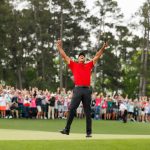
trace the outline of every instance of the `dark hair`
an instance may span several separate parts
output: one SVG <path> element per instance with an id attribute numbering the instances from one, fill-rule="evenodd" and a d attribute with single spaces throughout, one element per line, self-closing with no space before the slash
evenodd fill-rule
<path id="1" fill-rule="evenodd" d="M 80 52 L 78 56 L 78 57 L 81 56 L 81 55 L 85 57 L 85 53 L 84 52 Z"/>

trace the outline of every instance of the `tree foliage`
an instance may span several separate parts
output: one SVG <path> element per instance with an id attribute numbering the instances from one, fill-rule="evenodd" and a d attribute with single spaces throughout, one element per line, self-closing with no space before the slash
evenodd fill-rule
<path id="1" fill-rule="evenodd" d="M 11 0 L 1 0 L 0 11 L 0 76 L 0 80 L 4 80 L 7 84 L 13 85 L 18 88 L 26 88 L 36 86 L 42 89 L 46 88 L 55 91 L 59 85 L 60 80 L 59 77 L 59 55 L 55 45 L 56 41 L 62 33 L 63 46 L 66 53 L 71 57 L 75 57 L 82 49 L 89 53 L 88 57 L 92 58 L 96 52 L 101 46 L 105 40 L 109 40 L 109 47 L 101 59 L 97 63 L 95 72 L 96 74 L 96 79 L 95 90 L 104 92 L 109 91 L 121 91 L 125 94 L 127 94 L 131 97 L 136 97 L 139 89 L 139 84 L 142 71 L 142 64 L 146 63 L 140 61 L 143 50 L 149 49 L 149 28 L 150 30 L 149 21 L 149 0 L 142 6 L 140 15 L 142 19 L 139 23 L 143 26 L 145 33 L 142 38 L 131 32 L 130 27 L 123 24 L 123 16 L 117 2 L 112 0 L 95 0 L 95 7 L 96 13 L 91 15 L 90 10 L 88 10 L 83 0 L 35 0 L 27 0 L 27 7 L 18 10 L 13 4 Z M 73 83 L 71 79 L 71 73 L 69 72 L 65 63 L 64 62 L 62 68 L 63 76 L 63 86 L 70 90 L 73 86 Z M 147 82 L 145 90 L 149 91 L 150 86 L 149 69 L 150 64 L 149 51 L 147 54 L 146 76 Z M 94 35 L 96 41 L 92 42 L 90 39 L 90 35 Z M 63 25 L 63 32 L 60 34 L 62 25 Z M 64 20 L 60 20 L 62 16 Z M 148 91 L 146 94 L 150 94 Z"/>

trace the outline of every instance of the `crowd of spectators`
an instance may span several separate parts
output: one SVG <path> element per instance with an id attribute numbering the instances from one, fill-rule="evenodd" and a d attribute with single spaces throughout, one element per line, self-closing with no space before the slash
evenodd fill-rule
<path id="1" fill-rule="evenodd" d="M 4 87 L 0 86 L 0 118 L 25 118 L 30 119 L 28 118 L 39 119 L 66 119 L 69 111 L 69 108 L 72 96 L 72 91 L 67 91 L 64 89 L 60 90 L 59 87 L 55 93 L 45 90 L 40 90 L 37 88 L 33 88 L 20 90 L 13 87 L 7 86 Z M 131 121 L 146 122 L 150 122 L 150 99 L 146 96 L 141 97 L 134 99 L 128 98 L 128 96 L 123 97 L 121 94 L 113 94 L 113 95 L 94 92 L 92 95 L 91 108 L 92 109 L 91 114 L 92 118 L 98 120 L 123 120 L 124 122 Z M 84 118 L 84 112 L 82 102 L 77 109 L 76 113 L 76 117 L 81 119 Z"/>

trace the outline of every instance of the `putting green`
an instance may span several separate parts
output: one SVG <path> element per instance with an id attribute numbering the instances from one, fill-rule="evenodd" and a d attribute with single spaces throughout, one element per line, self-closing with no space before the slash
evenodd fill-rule
<path id="1" fill-rule="evenodd" d="M 71 133 L 69 134 L 71 135 L 63 135 L 58 132 L 59 133 L 53 132 L 36 131 L 24 130 L 20 130 L 4 129 L 0 129 L 0 140 L 86 140 L 85 134 Z M 128 135 L 110 134 L 94 134 L 93 133 L 92 138 L 87 138 L 90 139 L 150 139 L 150 135 Z"/>

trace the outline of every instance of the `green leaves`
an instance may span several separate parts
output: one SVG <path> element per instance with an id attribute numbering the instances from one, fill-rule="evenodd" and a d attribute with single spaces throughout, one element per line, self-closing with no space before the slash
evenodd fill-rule
<path id="1" fill-rule="evenodd" d="M 96 86 L 95 90 L 100 91 L 105 91 L 109 90 L 113 91 L 122 90 L 123 93 L 128 93 L 130 97 L 135 97 L 135 93 L 138 93 L 140 72 L 144 69 L 140 69 L 142 52 L 145 48 L 150 49 L 148 48 L 149 18 L 149 6 L 148 1 L 142 6 L 140 23 L 144 29 L 145 33 L 143 38 L 140 37 L 131 32 L 130 27 L 122 23 L 122 18 L 123 16 L 118 6 L 116 1 L 110 0 L 96 0 L 96 4 L 93 9 L 97 11 L 91 15 L 91 10 L 86 9 L 85 1 L 81 0 L 72 1 L 70 0 L 28 0 L 28 7 L 18 11 L 10 5 L 9 0 L 7 1 L 2 0 L 0 7 L 0 79 L 5 80 L 7 84 L 10 84 L 20 88 L 27 88 L 30 86 L 36 86 L 42 88 L 48 88 L 55 91 L 58 86 L 60 81 L 59 76 L 59 55 L 55 45 L 56 40 L 60 37 L 60 29 L 63 24 L 62 41 L 63 39 L 63 47 L 66 53 L 71 57 L 75 57 L 79 51 L 86 50 L 88 53 L 88 57 L 92 58 L 92 57 L 101 46 L 105 40 L 109 40 L 109 48 L 104 53 L 103 57 L 98 61 L 96 70 L 97 70 Z M 64 62 L 62 68 L 63 76 L 63 86 L 67 88 L 72 88 L 73 84 L 70 78 L 71 74 L 66 68 L 66 64 Z M 147 72 L 146 76 L 147 80 L 147 91 L 149 91 L 149 82 L 150 84 L 149 74 L 150 67 L 149 51 L 147 56 Z M 61 7 L 63 10 L 63 21 L 61 21 Z"/>

